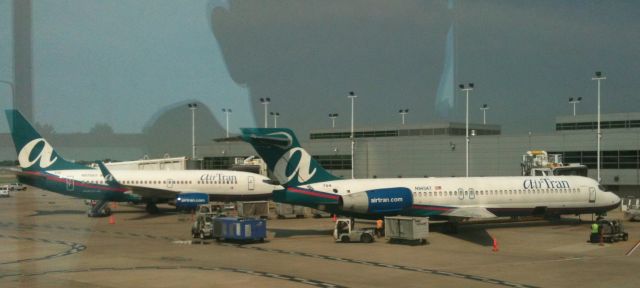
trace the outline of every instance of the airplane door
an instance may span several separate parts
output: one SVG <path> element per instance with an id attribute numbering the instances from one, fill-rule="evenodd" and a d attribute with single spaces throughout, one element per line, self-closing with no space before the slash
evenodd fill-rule
<path id="1" fill-rule="evenodd" d="M 255 181 L 253 176 L 248 176 L 248 190 L 250 190 L 250 191 L 255 189 Z"/>
<path id="2" fill-rule="evenodd" d="M 589 203 L 595 203 L 596 199 L 596 191 L 594 187 L 589 187 Z"/>
<path id="3" fill-rule="evenodd" d="M 475 190 L 473 188 L 469 188 L 469 199 L 471 200 L 475 199 Z"/>
<path id="4" fill-rule="evenodd" d="M 458 188 L 458 196 L 459 200 L 463 200 L 464 198 L 464 190 L 462 188 Z"/>
<path id="5" fill-rule="evenodd" d="M 65 178 L 66 186 L 67 191 L 73 191 L 74 189 L 74 181 L 73 177 L 69 176 L 71 177 Z"/>
<path id="6" fill-rule="evenodd" d="M 166 184 L 167 182 L 166 186 L 167 184 L 167 188 L 173 188 L 173 184 L 174 180 L 170 179 L 167 179 Z"/>

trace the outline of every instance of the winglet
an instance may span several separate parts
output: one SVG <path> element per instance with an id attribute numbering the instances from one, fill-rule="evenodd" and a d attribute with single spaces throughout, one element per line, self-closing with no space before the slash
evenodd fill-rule
<path id="1" fill-rule="evenodd" d="M 103 176 L 105 180 L 105 183 L 111 187 L 123 187 L 123 185 L 119 183 L 104 164 L 101 160 L 96 164 L 98 165 Z"/>

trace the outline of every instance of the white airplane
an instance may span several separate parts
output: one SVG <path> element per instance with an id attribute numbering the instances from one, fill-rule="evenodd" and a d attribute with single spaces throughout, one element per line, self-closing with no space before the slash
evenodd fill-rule
<path id="1" fill-rule="evenodd" d="M 469 218 L 487 218 L 509 216 L 579 214 L 587 213 L 604 214 L 620 205 L 620 198 L 611 192 L 607 192 L 594 179 L 578 176 L 514 177 L 453 177 L 368 179 L 341 179 L 324 170 L 308 152 L 301 148 L 293 132 L 289 129 L 271 128 L 242 128 L 242 139 L 251 144 L 267 163 L 269 168 L 286 189 L 274 192 L 274 201 L 306 206 L 336 214 L 358 218 L 377 219 L 387 215 L 428 216 L 432 218 L 444 218 L 453 222 Z"/>
<path id="2" fill-rule="evenodd" d="M 229 201 L 266 199 L 271 198 L 273 190 L 282 188 L 272 184 L 268 178 L 258 174 L 238 171 L 216 170 L 185 170 L 179 171 L 117 170 L 109 171 L 100 163 L 102 170 L 66 161 L 52 147 L 17 110 L 6 110 L 6 114 L 17 153 L 21 171 L 17 172 L 18 182 L 54 192 L 79 198 L 97 200 L 98 202 L 89 213 L 90 216 L 101 215 L 108 202 L 123 202 L 146 203 L 146 210 L 150 213 L 156 213 L 158 209 L 156 203 L 175 203 L 176 207 L 189 209 L 209 201 Z"/>

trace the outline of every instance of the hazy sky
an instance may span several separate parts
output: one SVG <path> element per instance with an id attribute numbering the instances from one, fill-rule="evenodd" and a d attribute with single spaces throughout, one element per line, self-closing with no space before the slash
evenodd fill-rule
<path id="1" fill-rule="evenodd" d="M 271 97 L 270 111 L 280 112 L 279 126 L 290 126 L 304 135 L 309 129 L 329 127 L 328 113 L 339 113 L 338 126 L 349 127 L 349 101 L 346 96 L 351 89 L 357 93 L 356 125 L 394 125 L 400 122 L 399 109 L 410 108 L 407 122 L 413 124 L 440 121 L 464 121 L 464 95 L 456 89 L 455 103 L 449 117 L 441 118 L 435 110 L 435 99 L 444 64 L 447 32 L 454 25 L 455 83 L 473 82 L 477 85 L 470 98 L 471 121 L 482 122 L 481 104 L 489 104 L 488 123 L 502 124 L 505 134 L 552 130 L 555 116 L 571 114 L 568 97 L 584 97 L 577 113 L 594 113 L 596 109 L 596 84 L 590 80 L 594 71 L 602 70 L 608 78 L 603 84 L 603 113 L 640 111 L 640 82 L 636 80 L 640 72 L 640 2 L 636 1 L 340 1 L 187 1 L 149 0 L 143 1 L 33 0 L 33 21 L 35 117 L 37 121 L 50 123 L 60 132 L 87 131 L 97 122 L 109 122 L 116 132 L 140 132 L 158 110 L 191 99 L 206 103 L 218 121 L 225 121 L 221 108 L 233 108 L 231 127 L 263 125 L 263 107 L 257 99 Z M 12 80 L 11 0 L 0 0 L 0 80 Z M 9 87 L 0 83 L 1 106 L 8 107 Z M 5 120 L 1 121 L 0 131 L 7 131 Z"/>

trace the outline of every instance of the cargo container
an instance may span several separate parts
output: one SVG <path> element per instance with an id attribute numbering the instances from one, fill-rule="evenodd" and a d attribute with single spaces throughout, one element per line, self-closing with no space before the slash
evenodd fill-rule
<path id="1" fill-rule="evenodd" d="M 238 216 L 243 217 L 256 217 L 264 219 L 267 219 L 269 215 L 269 201 L 245 201 L 243 202 L 237 202 L 237 206 Z"/>
<path id="2" fill-rule="evenodd" d="M 393 217 L 384 217 L 384 224 L 385 238 L 391 242 L 409 242 L 413 244 L 426 244 L 426 239 L 429 234 L 429 217 L 415 217 L 393 216 Z"/>
<path id="3" fill-rule="evenodd" d="M 236 241 L 258 241 L 263 242 L 266 237 L 266 220 L 253 218 L 229 217 L 217 217 L 213 219 L 213 238 L 219 241 L 235 240 Z"/>
<path id="4" fill-rule="evenodd" d="M 305 208 L 307 207 L 287 204 L 281 203 L 276 203 L 276 213 L 277 217 L 281 219 L 288 218 L 304 218 L 305 216 Z"/>

